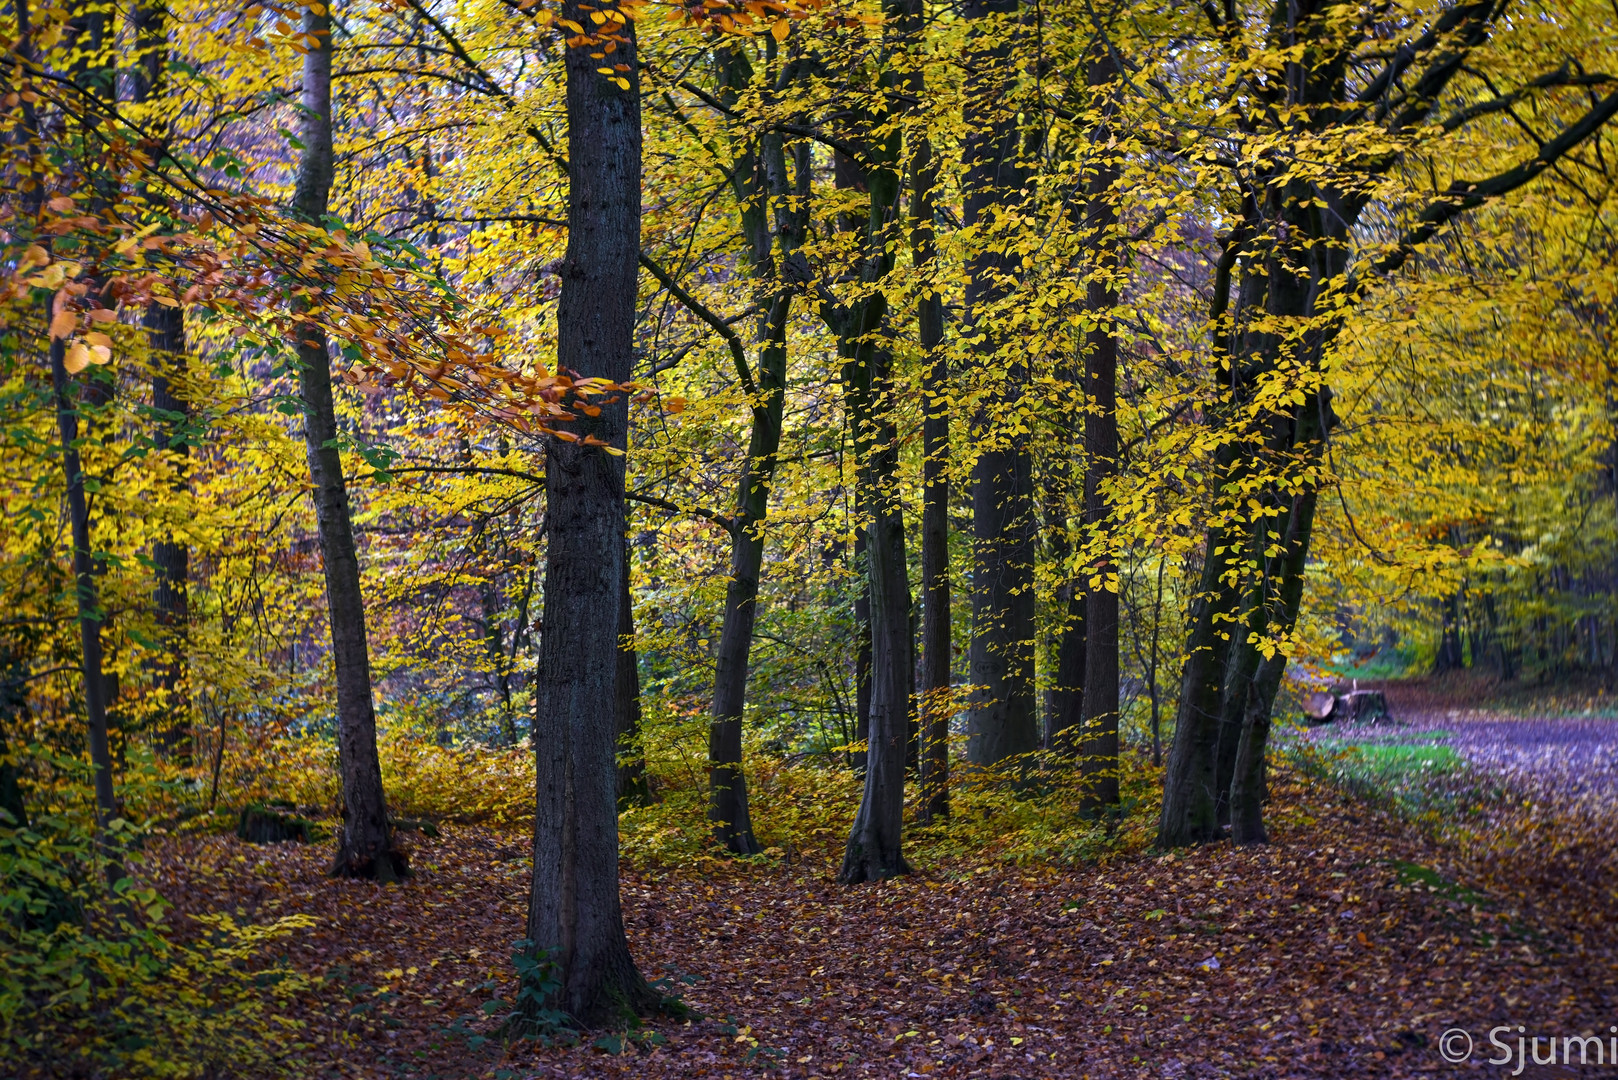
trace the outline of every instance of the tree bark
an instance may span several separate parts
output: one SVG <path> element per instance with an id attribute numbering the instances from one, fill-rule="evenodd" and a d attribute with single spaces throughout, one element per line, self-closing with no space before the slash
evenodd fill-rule
<path id="1" fill-rule="evenodd" d="M 1119 297 L 1111 279 L 1119 267 L 1115 233 L 1118 217 L 1112 190 L 1118 180 L 1118 166 L 1105 149 L 1113 137 L 1112 120 L 1114 110 L 1109 98 L 1100 106 L 1100 120 L 1090 140 L 1098 159 L 1091 181 L 1087 223 L 1094 237 L 1095 273 L 1087 287 L 1087 305 L 1097 325 L 1087 333 L 1084 510 L 1086 541 L 1097 560 L 1087 568 L 1085 671 L 1083 686 L 1083 734 L 1080 750 L 1081 810 L 1098 813 L 1119 804 L 1119 626 L 1118 567 L 1111 557 L 1106 532 L 1111 509 L 1103 487 L 1117 470 L 1118 440 L 1116 401 L 1118 345 L 1108 324 Z M 1087 76 L 1091 89 L 1106 95 L 1117 69 L 1109 52 L 1092 59 Z"/>
<path id="2" fill-rule="evenodd" d="M 910 667 L 909 599 L 900 508 L 889 484 L 882 486 L 875 495 L 868 552 L 872 618 L 873 681 L 864 789 L 839 875 L 841 883 L 852 884 L 891 877 L 909 872 L 901 848 L 906 750 L 911 692 Z M 898 457 L 891 442 L 878 453 Z M 891 477 L 895 464 L 876 470 Z"/>
<path id="3" fill-rule="evenodd" d="M 758 329 L 760 348 L 748 451 L 738 483 L 730 568 L 716 668 L 709 750 L 710 819 L 715 840 L 734 854 L 752 855 L 762 850 L 752 830 L 742 760 L 742 723 L 764 545 L 763 531 L 782 433 L 787 359 L 786 334 L 792 299 L 792 291 L 775 284 L 773 295 L 760 286 L 766 314 Z M 762 149 L 754 169 L 764 175 L 738 194 L 744 206 L 743 225 L 749 239 L 749 262 L 754 278 L 762 282 L 775 276 L 775 237 L 780 236 L 782 256 L 795 250 L 802 237 L 806 207 L 791 211 L 783 202 L 791 192 L 787 175 L 785 149 L 779 133 L 762 137 Z M 806 203 L 808 178 L 807 159 L 798 162 L 797 184 Z M 773 208 L 777 220 L 772 230 L 766 214 Z"/>
<path id="4" fill-rule="evenodd" d="M 867 539 L 866 561 L 870 600 L 872 671 L 863 797 L 848 840 L 838 880 L 850 884 L 908 873 L 901 849 L 905 768 L 914 686 L 910 595 L 898 477 L 898 450 L 890 353 L 876 341 L 885 332 L 886 298 L 881 289 L 874 290 L 836 311 L 822 304 L 823 315 L 838 337 L 845 408 L 854 434 Z M 891 269 L 900 191 L 896 131 L 867 141 L 869 199 L 861 277 L 864 285 L 876 285 Z"/>
<path id="5" fill-rule="evenodd" d="M 164 750 L 184 761 L 190 758 L 191 737 L 188 700 L 185 689 L 185 663 L 189 624 L 188 586 L 189 570 L 189 546 L 171 534 L 153 544 L 152 559 L 155 571 L 154 608 L 164 654 L 157 666 L 153 687 L 167 716 L 159 735 Z M 158 416 L 154 438 L 155 449 L 169 456 L 176 473 L 174 491 L 185 491 L 190 446 L 182 434 L 190 416 L 189 403 L 175 392 L 174 377 L 183 376 L 185 345 L 183 309 L 154 304 L 142 316 L 155 355 L 152 382 L 152 405 Z"/>
<path id="6" fill-rule="evenodd" d="M 600 415 L 569 422 L 580 442 L 549 440 L 545 470 L 549 540 L 543 597 L 543 625 L 535 684 L 536 818 L 528 940 L 555 980 L 543 1004 L 562 1011 L 583 1027 L 628 1019 L 658 1002 L 631 958 L 623 926 L 618 875 L 615 688 L 619 661 L 619 619 L 600 615 L 621 609 L 625 532 L 623 459 L 585 441 L 590 435 L 621 451 L 627 446 L 628 409 L 624 394 L 600 402 Z M 630 87 L 621 90 L 580 45 L 566 50 L 566 97 L 568 120 L 568 233 L 557 322 L 558 369 L 623 384 L 631 377 L 640 247 L 641 125 L 633 20 L 623 25 L 614 58 Z M 567 0 L 562 13 L 582 25 L 592 25 L 591 12 L 578 0 Z"/>
<path id="7" fill-rule="evenodd" d="M 104 671 L 101 631 L 103 616 L 94 561 L 87 498 L 78 443 L 79 412 L 70 392 L 69 377 L 65 367 L 66 339 L 53 338 L 48 346 L 66 486 L 81 645 L 81 665 L 98 828 L 103 845 L 106 841 L 106 830 L 117 813 L 109 739 L 107 681 Z M 115 881 L 122 876 L 122 861 L 109 849 L 108 880 Z M 46 305 L 46 322 L 53 310 Z"/>
<path id="8" fill-rule="evenodd" d="M 868 529 L 863 524 L 856 529 L 853 546 L 854 572 L 856 576 L 856 590 L 853 607 L 856 641 L 854 664 L 855 715 L 853 740 L 858 746 L 864 747 L 869 737 L 869 720 L 872 696 L 872 632 L 869 572 Z M 868 495 L 869 481 L 862 467 L 856 470 L 856 513 L 862 521 L 868 513 Z M 862 748 L 850 752 L 850 765 L 857 775 L 863 775 L 867 760 L 867 750 Z"/>
<path id="9" fill-rule="evenodd" d="M 152 558 L 155 574 L 153 603 L 163 654 L 155 666 L 154 694 L 167 719 L 160 724 L 159 742 L 166 752 L 188 762 L 191 743 L 189 700 L 184 696 L 185 658 L 189 624 L 188 598 L 189 548 L 170 534 L 153 544 Z M 152 352 L 152 407 L 157 416 L 153 436 L 156 451 L 167 455 L 176 473 L 174 491 L 185 491 L 189 446 L 183 434 L 190 417 L 189 403 L 175 391 L 175 384 L 185 373 L 184 308 L 152 303 L 141 318 Z M 144 3 L 137 5 L 130 17 L 135 53 L 131 76 L 133 101 L 146 104 L 160 91 L 168 57 L 165 5 Z M 159 162 L 167 148 L 162 139 L 147 151 Z"/>
<path id="10" fill-rule="evenodd" d="M 1005 257 L 985 246 L 968 259 L 965 293 L 965 334 L 979 338 L 978 356 L 1005 390 L 973 417 L 974 438 L 983 444 L 973 467 L 973 570 L 970 680 L 975 688 L 968 716 L 967 759 L 984 767 L 1038 750 L 1039 738 L 1034 678 L 1034 524 L 1030 451 L 1024 434 L 997 432 L 995 410 L 1014 407 L 1024 373 L 1022 364 L 1000 356 L 1000 345 L 984 323 L 988 310 L 1006 294 L 1000 278 L 1011 269 Z M 1023 186 L 1016 160 L 1019 133 L 1016 112 L 1007 106 L 1010 46 L 1002 32 L 973 28 L 963 120 L 966 125 L 964 223 L 967 228 L 992 228 L 996 211 Z M 1017 10 L 1016 0 L 970 0 L 962 10 L 969 21 Z"/>
<path id="11" fill-rule="evenodd" d="M 343 815 L 331 874 L 394 881 L 407 872 L 403 855 L 392 848 L 376 743 L 376 725 L 360 573 L 347 489 L 340 456 L 327 336 L 313 320 L 299 323 L 296 329 L 300 391 L 304 406 L 306 450 L 313 487 L 327 598 L 337 694 L 337 720 Z M 320 15 L 305 9 L 301 33 L 317 42 L 304 53 L 301 136 L 304 148 L 297 172 L 293 208 L 302 221 L 318 226 L 326 216 L 334 171 L 331 104 L 332 14 L 328 7 Z"/>
<path id="12" fill-rule="evenodd" d="M 949 473 L 949 375 L 946 357 L 940 352 L 945 328 L 942 294 L 932 290 L 918 302 L 919 339 L 923 354 L 923 502 L 921 532 L 922 611 L 920 692 L 921 702 L 921 735 L 918 766 L 920 794 L 919 818 L 924 824 L 949 815 L 949 726 L 953 711 L 951 696 L 952 643 L 948 537 Z M 925 136 L 918 140 L 912 158 L 912 248 L 914 264 L 925 274 L 937 259 L 934 221 L 938 163 Z M 912 4 L 911 17 L 919 21 L 919 4 Z"/>
<path id="13" fill-rule="evenodd" d="M 1278 650 L 1261 661 L 1253 678 L 1244 713 L 1239 743 L 1235 754 L 1230 799 L 1230 819 L 1233 841 L 1240 845 L 1266 843 L 1268 839 L 1262 818 L 1262 806 L 1266 791 L 1266 749 L 1273 705 L 1288 658 Z M 1280 637 L 1290 633 L 1295 626 L 1301 603 L 1303 579 L 1318 495 L 1313 488 L 1294 498 L 1286 531 L 1284 551 L 1277 568 L 1279 580 L 1274 625 Z"/>

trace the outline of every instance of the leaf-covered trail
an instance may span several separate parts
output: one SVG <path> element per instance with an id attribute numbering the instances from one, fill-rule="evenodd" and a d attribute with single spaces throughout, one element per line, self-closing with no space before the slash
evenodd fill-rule
<path id="1" fill-rule="evenodd" d="M 1618 1015 L 1618 973 L 1606 927 L 1617 904 L 1610 890 L 1582 890 L 1568 909 L 1544 890 L 1569 854 L 1526 846 L 1518 859 L 1490 859 L 1489 881 L 1413 829 L 1313 785 L 1279 784 L 1272 847 L 1119 858 L 1100 868 L 954 868 L 851 891 L 832 884 L 832 852 L 786 867 L 713 863 L 699 870 L 625 874 L 625 908 L 632 944 L 645 972 L 696 976 L 681 994 L 707 1020 L 652 1022 L 667 1044 L 615 1057 L 587 1047 L 502 1052 L 449 1030 L 458 1017 L 478 1016 L 492 977 L 509 996 L 507 957 L 526 908 L 526 841 L 468 828 L 414 843 L 415 880 L 392 889 L 325 878 L 323 847 L 251 847 L 220 837 L 171 842 L 149 862 L 165 892 L 187 910 L 225 909 L 249 920 L 302 910 L 319 918 L 287 951 L 296 966 L 331 976 L 322 996 L 302 1004 L 306 1046 L 297 1073 L 310 1076 L 599 1076 L 744 1076 L 772 1067 L 779 1076 L 982 1076 L 1031 1077 L 1396 1076 L 1450 1070 L 1437 1051 L 1439 1033 L 1458 1025 L 1474 1034 L 1479 1064 L 1490 1054 L 1485 1031 L 1504 1022 L 1558 1035 L 1605 1029 Z"/>

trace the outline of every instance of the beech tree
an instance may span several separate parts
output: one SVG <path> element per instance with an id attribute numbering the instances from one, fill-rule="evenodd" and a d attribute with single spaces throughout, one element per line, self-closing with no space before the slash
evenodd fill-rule
<path id="1" fill-rule="evenodd" d="M 1517 191 L 1585 142 L 1618 112 L 1618 93 L 1581 99 L 1577 90 L 1552 112 L 1556 124 L 1516 161 L 1486 176 L 1463 172 L 1435 190 L 1404 189 L 1418 131 L 1450 136 L 1532 98 L 1550 103 L 1561 88 L 1578 88 L 1590 78 L 1551 41 L 1541 42 L 1560 66 L 1512 71 L 1506 85 L 1471 74 L 1500 44 L 1509 13 L 1497 4 L 1459 4 L 1390 28 L 1340 17 L 1347 9 L 1330 0 L 1279 13 L 1247 13 L 1235 5 L 1204 9 L 1209 57 L 1237 65 L 1235 49 L 1263 48 L 1272 59 L 1231 83 L 1231 95 L 1254 95 L 1231 138 L 1235 156 L 1215 156 L 1242 194 L 1230 228 L 1221 236 L 1208 319 L 1218 383 L 1212 414 L 1226 427 L 1215 456 L 1222 498 L 1207 533 L 1202 579 L 1191 610 L 1174 742 L 1168 759 L 1158 840 L 1164 846 L 1212 840 L 1228 820 L 1236 843 L 1262 842 L 1263 750 L 1298 608 L 1334 416 L 1327 361 L 1349 313 L 1375 285 L 1404 266 L 1456 217 Z M 1393 202 L 1408 211 L 1388 222 L 1386 241 L 1363 242 L 1357 231 L 1367 217 Z M 1456 90 L 1476 78 L 1466 100 Z"/>
<path id="2" fill-rule="evenodd" d="M 376 724 L 364 606 L 348 489 L 341 459 L 327 333 L 319 323 L 311 319 L 296 328 L 299 384 L 305 415 L 305 441 L 314 497 L 325 581 L 337 695 L 337 720 L 344 819 L 332 868 L 332 874 L 395 880 L 407 871 L 405 859 L 392 845 L 376 745 Z M 301 108 L 301 153 L 292 203 L 295 213 L 310 226 L 324 225 L 334 173 L 332 126 L 332 10 L 305 8 L 301 32 L 311 41 L 304 53 Z"/>
<path id="3" fill-rule="evenodd" d="M 557 369 L 615 388 L 597 403 L 576 395 L 565 438 L 551 437 L 544 454 L 548 531 L 539 658 L 534 685 L 537 801 L 527 939 L 552 976 L 544 1001 L 527 1000 L 530 1011 L 547 1004 L 587 1027 L 649 1008 L 659 1000 L 635 967 L 625 936 L 619 891 L 616 763 L 621 602 L 625 567 L 624 452 L 628 438 L 628 402 L 622 389 L 632 373 L 640 255 L 642 131 L 633 17 L 616 6 L 593 10 L 608 20 L 594 23 L 580 0 L 570 0 L 564 13 L 581 25 L 601 26 L 596 45 L 611 40 L 616 60 L 607 73 L 581 42 L 566 48 L 568 228 L 557 319 Z"/>

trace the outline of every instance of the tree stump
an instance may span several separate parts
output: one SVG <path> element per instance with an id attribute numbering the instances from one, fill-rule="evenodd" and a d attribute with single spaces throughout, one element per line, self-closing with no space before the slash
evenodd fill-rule
<path id="1" fill-rule="evenodd" d="M 1338 698 L 1338 709 L 1343 717 L 1357 723 L 1384 723 L 1393 721 L 1387 705 L 1384 692 L 1374 690 L 1355 690 Z"/>
<path id="2" fill-rule="evenodd" d="M 292 841 L 307 843 L 314 841 L 315 824 L 283 809 L 256 804 L 243 807 L 237 830 L 238 838 L 249 843 L 262 844 Z"/>
<path id="3" fill-rule="evenodd" d="M 1318 692 L 1308 695 L 1304 703 L 1304 712 L 1313 722 L 1321 724 L 1330 722 L 1335 718 L 1338 701 L 1337 695 L 1327 692 Z"/>

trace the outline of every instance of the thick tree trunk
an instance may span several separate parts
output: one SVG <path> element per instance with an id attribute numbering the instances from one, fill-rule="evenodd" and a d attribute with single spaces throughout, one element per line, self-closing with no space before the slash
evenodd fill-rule
<path id="1" fill-rule="evenodd" d="M 646 760 L 640 733 L 642 714 L 631 588 L 631 545 L 625 542 L 623 570 L 619 592 L 619 642 L 615 683 L 615 699 L 617 762 L 617 796 L 620 809 L 632 806 L 645 806 L 651 802 L 646 770 Z"/>
<path id="2" fill-rule="evenodd" d="M 312 481 L 325 580 L 337 695 L 338 744 L 344 816 L 331 874 L 392 881 L 405 874 L 404 858 L 392 848 L 376 745 L 376 725 L 360 574 L 347 490 L 339 450 L 327 337 L 322 328 L 308 321 L 296 329 L 300 390 L 304 405 L 306 450 Z M 332 17 L 329 7 L 320 15 L 306 9 L 301 32 L 318 43 L 304 53 L 302 100 L 302 154 L 296 178 L 294 210 L 306 223 L 319 224 L 327 213 L 333 170 L 331 101 Z"/>
<path id="3" fill-rule="evenodd" d="M 976 687 L 968 715 L 967 759 L 985 767 L 1037 750 L 1040 741 L 1034 678 L 1034 559 L 1035 533 L 1030 452 L 1025 435 L 997 430 L 1000 412 L 1014 407 L 1024 373 L 1022 364 L 1000 354 L 1002 342 L 995 340 L 982 323 L 987 311 L 1006 294 L 1000 279 L 1011 267 L 988 243 L 968 260 L 964 320 L 967 334 L 979 337 L 979 360 L 993 372 L 991 378 L 1006 388 L 997 400 L 985 404 L 974 418 L 974 439 L 983 444 L 973 467 L 973 540 L 972 637 L 969 656 L 970 682 Z M 996 211 L 1022 187 L 1022 177 L 1016 163 L 1019 135 L 1016 112 L 1007 103 L 1010 46 L 1001 30 L 981 31 L 974 28 L 963 118 L 966 125 L 964 223 L 968 229 L 991 227 Z M 1017 10 L 1016 0 L 970 0 L 963 10 L 969 21 Z"/>
<path id="4" fill-rule="evenodd" d="M 901 848 L 906 754 L 913 687 L 910 596 L 901 507 L 898 501 L 898 446 L 889 422 L 892 406 L 888 355 L 868 342 L 882 318 L 881 296 L 856 306 L 845 343 L 844 393 L 855 421 L 857 447 L 868 466 L 869 486 L 866 560 L 871 616 L 872 671 L 863 795 L 846 847 L 838 881 L 849 885 L 908 873 Z"/>
<path id="5" fill-rule="evenodd" d="M 1458 591 L 1441 601 L 1441 635 L 1439 647 L 1435 656 L 1434 671 L 1440 673 L 1464 668 L 1464 657 L 1460 633 L 1462 594 Z"/>
<path id="6" fill-rule="evenodd" d="M 863 525 L 856 529 L 853 546 L 853 556 L 856 590 L 853 607 L 856 641 L 854 664 L 855 701 L 854 742 L 862 747 L 850 753 L 850 765 L 856 773 L 862 775 L 866 766 L 867 752 L 863 747 L 868 740 L 872 687 L 871 669 L 872 662 L 871 599 L 869 578 L 868 531 Z M 856 480 L 856 514 L 863 520 L 868 509 L 868 495 L 869 481 L 863 469 L 858 469 Z"/>
<path id="7" fill-rule="evenodd" d="M 1262 818 L 1262 806 L 1266 792 L 1266 749 L 1274 701 L 1288 658 L 1278 650 L 1261 661 L 1251 684 L 1234 762 L 1230 804 L 1232 839 L 1236 844 L 1260 844 L 1268 842 Z M 1312 489 L 1294 498 L 1286 529 L 1283 557 L 1276 560 L 1279 580 L 1272 626 L 1277 637 L 1289 634 L 1296 624 L 1300 608 L 1304 574 L 1318 494 Z"/>
<path id="8" fill-rule="evenodd" d="M 1083 685 L 1083 736 L 1080 748 L 1080 770 L 1084 791 L 1080 809 L 1097 813 L 1119 804 L 1119 626 L 1118 567 L 1106 553 L 1087 568 L 1087 578 L 1102 578 L 1098 585 L 1087 588 L 1085 623 L 1085 675 Z M 1110 552 L 1105 536 L 1111 508 L 1103 487 L 1117 469 L 1118 441 L 1116 398 L 1118 347 L 1108 323 L 1117 302 L 1117 289 L 1106 278 L 1089 281 L 1086 302 L 1098 325 L 1087 334 L 1085 447 L 1085 535 L 1091 551 Z M 1116 272 L 1118 259 L 1115 231 L 1118 215 L 1112 190 L 1118 179 L 1118 167 L 1105 150 L 1113 137 L 1110 102 L 1103 103 L 1101 120 L 1091 138 L 1092 150 L 1101 156 L 1091 179 L 1087 225 L 1093 237 L 1097 272 L 1109 277 Z M 1117 72 L 1110 54 L 1103 54 L 1089 63 L 1088 84 L 1105 95 Z"/>
<path id="9" fill-rule="evenodd" d="M 1165 768 L 1163 801 L 1157 838 L 1159 847 L 1173 847 L 1213 840 L 1218 830 L 1216 770 L 1216 749 L 1230 624 L 1226 620 L 1235 614 L 1236 590 L 1224 579 L 1233 561 L 1232 547 L 1239 541 L 1229 528 L 1217 526 L 1210 529 L 1205 542 L 1204 565 L 1198 590 L 1191 607 L 1175 732 Z"/>
<path id="10" fill-rule="evenodd" d="M 625 534 L 623 459 L 597 446 L 552 439 L 545 466 L 549 539 L 543 596 L 543 626 L 535 684 L 536 818 L 528 936 L 536 956 L 549 966 L 555 984 L 544 1003 L 586 1026 L 622 1021 L 658 1003 L 630 956 L 622 918 L 618 871 L 615 687 L 619 660 L 619 619 L 600 616 L 621 609 Z M 640 233 L 641 122 L 632 20 L 614 54 L 631 86 L 624 90 L 600 72 L 587 47 L 566 49 L 569 183 L 568 234 L 557 323 L 558 369 L 623 383 L 632 370 Z M 572 430 L 622 450 L 627 445 L 628 403 L 622 395 L 600 405 L 600 416 L 572 421 Z M 594 24 L 579 0 L 568 0 L 562 12 L 583 26 Z"/>
<path id="11" fill-rule="evenodd" d="M 847 885 L 886 878 L 909 872 L 901 851 L 906 746 L 911 692 L 910 667 L 909 600 L 903 536 L 899 507 L 885 485 L 872 519 L 868 552 L 873 623 L 873 687 L 863 796 L 845 851 L 838 880 Z M 881 470 L 891 479 L 896 462 Z M 881 452 L 896 458 L 896 451 L 886 448 Z"/>

